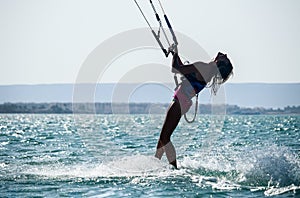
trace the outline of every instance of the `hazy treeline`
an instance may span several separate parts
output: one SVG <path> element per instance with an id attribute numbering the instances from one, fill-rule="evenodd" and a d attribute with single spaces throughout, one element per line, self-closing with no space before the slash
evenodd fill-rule
<path id="1" fill-rule="evenodd" d="M 169 104 L 165 104 L 157 103 L 159 104 L 149 103 L 131 103 L 129 104 L 121 103 L 58 103 L 5 103 L 0 105 L 0 113 L 29 113 L 40 114 L 44 113 L 51 114 L 61 114 L 80 113 L 87 114 L 85 113 L 108 114 L 150 114 L 164 114 L 167 109 Z M 271 109 L 265 108 L 250 108 L 240 107 L 236 105 L 216 105 L 212 106 L 211 104 L 199 104 L 199 114 L 218 114 L 218 112 L 224 113 L 232 115 L 248 115 L 271 114 L 300 114 L 300 106 L 288 106 L 284 108 Z M 190 109 L 193 110 L 194 106 Z"/>

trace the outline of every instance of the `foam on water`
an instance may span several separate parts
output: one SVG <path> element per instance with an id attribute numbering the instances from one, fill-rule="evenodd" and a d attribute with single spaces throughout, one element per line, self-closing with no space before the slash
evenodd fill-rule
<path id="1" fill-rule="evenodd" d="M 296 194 L 296 191 L 299 190 L 300 190 L 300 186 L 290 185 L 291 186 L 283 187 L 279 188 L 273 187 L 270 188 L 265 191 L 264 190 L 264 195 L 269 196 L 271 196 L 283 194 L 289 192 L 294 192 L 292 193 Z"/>
<path id="2" fill-rule="evenodd" d="M 26 171 L 24 172 L 27 174 L 31 174 L 48 177 L 49 178 L 85 178 L 108 177 L 127 177 L 150 176 L 157 176 L 168 175 L 172 171 L 169 166 L 154 157 L 150 156 L 140 155 L 133 156 L 129 156 L 125 157 L 115 160 L 98 164 L 81 164 L 73 165 L 43 166 L 39 166 Z"/>

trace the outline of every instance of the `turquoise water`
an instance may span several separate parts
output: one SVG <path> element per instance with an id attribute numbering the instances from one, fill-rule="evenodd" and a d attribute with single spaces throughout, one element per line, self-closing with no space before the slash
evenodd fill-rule
<path id="1" fill-rule="evenodd" d="M 1 114 L 0 119 L 0 197 L 125 197 L 163 197 L 167 196 L 188 197 L 263 197 L 267 196 L 286 197 L 300 197 L 300 116 L 199 116 L 194 124 L 187 124 L 182 120 L 172 137 L 177 153 L 179 170 L 175 170 L 167 164 L 165 155 L 161 161 L 153 157 L 157 140 L 164 117 L 164 115 L 38 115 L 15 114 L 7 115 Z"/>

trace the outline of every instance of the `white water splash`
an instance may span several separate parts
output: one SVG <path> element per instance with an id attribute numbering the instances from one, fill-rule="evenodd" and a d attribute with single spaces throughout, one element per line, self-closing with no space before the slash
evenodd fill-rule
<path id="1" fill-rule="evenodd" d="M 278 188 L 274 187 L 272 187 L 268 189 L 264 192 L 264 195 L 269 196 L 273 196 L 283 194 L 288 192 L 292 192 L 292 193 L 296 194 L 296 191 L 299 190 L 300 190 L 300 186 L 290 185 L 290 186 Z"/>
<path id="2" fill-rule="evenodd" d="M 210 186 L 212 189 L 229 191 L 243 189 L 253 191 L 264 191 L 265 196 L 271 196 L 291 192 L 295 193 L 299 191 L 300 179 L 300 161 L 298 156 L 287 148 L 280 146 L 273 145 L 260 148 L 249 148 L 243 152 L 239 151 L 234 151 L 226 149 L 220 150 L 216 150 L 215 153 L 206 154 L 202 152 L 189 157 L 185 157 L 181 160 L 180 167 L 192 171 L 191 175 L 192 181 L 201 187 Z"/>
<path id="3" fill-rule="evenodd" d="M 169 166 L 154 157 L 150 156 L 138 155 L 133 156 L 125 157 L 116 160 L 98 164 L 83 164 L 77 165 L 45 166 L 41 166 L 37 167 L 25 172 L 26 174 L 30 174 L 52 178 L 85 178 L 108 177 L 125 177 L 148 176 L 159 176 L 168 175 L 172 170 Z"/>

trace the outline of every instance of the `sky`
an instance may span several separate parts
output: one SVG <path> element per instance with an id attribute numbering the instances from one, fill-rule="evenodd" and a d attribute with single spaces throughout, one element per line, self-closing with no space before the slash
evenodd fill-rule
<path id="1" fill-rule="evenodd" d="M 33 84 L 74 83 L 83 64 L 91 52 L 102 43 L 113 36 L 132 29 L 147 27 L 133 0 L 0 0 L 0 85 Z M 234 65 L 234 76 L 229 82 L 234 83 L 262 82 L 267 83 L 299 83 L 300 66 L 299 62 L 300 52 L 300 0 L 253 0 L 249 1 L 233 0 L 191 0 L 173 1 L 161 0 L 165 10 L 175 30 L 184 34 L 196 41 L 208 54 L 212 59 L 219 51 L 226 52 Z M 104 82 L 114 82 L 123 75 L 115 76 L 113 72 L 118 72 L 118 68 L 122 68 L 123 73 L 130 70 L 129 62 L 115 61 L 113 70 L 105 75 Z M 144 50 L 134 57 L 139 60 L 139 64 L 143 64 L 143 57 L 150 53 L 160 62 L 167 65 L 171 60 L 165 58 L 159 50 Z M 149 18 L 154 17 L 150 5 L 142 7 Z M 139 0 L 145 6 L 145 0 Z"/>

